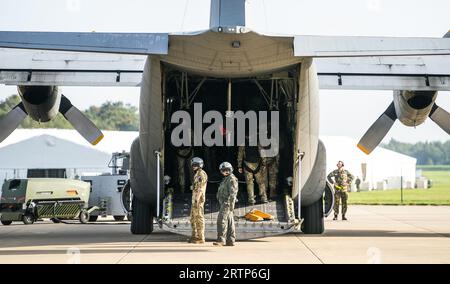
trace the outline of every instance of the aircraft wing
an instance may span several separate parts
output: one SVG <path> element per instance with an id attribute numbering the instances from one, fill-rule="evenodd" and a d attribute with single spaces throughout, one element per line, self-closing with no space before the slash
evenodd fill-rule
<path id="1" fill-rule="evenodd" d="M 381 57 L 362 57 L 330 58 L 319 58 L 315 59 L 316 66 L 319 78 L 320 89 L 345 89 L 368 90 L 401 90 L 424 91 L 450 91 L 450 55 L 444 56 L 419 56 Z"/>
<path id="2" fill-rule="evenodd" d="M 146 55 L 153 54 L 168 54 L 168 34 L 164 33 L 99 33 L 95 32 L 89 33 L 65 32 L 20 32 L 0 31 L 0 83 L 14 85 L 46 85 L 85 86 L 139 86 Z M 41 51 L 28 51 L 36 49 Z"/>
<path id="3" fill-rule="evenodd" d="M 437 91 L 450 91 L 450 32 L 442 38 L 412 38 L 390 37 L 363 37 L 341 36 L 294 36 L 294 56 L 309 57 L 314 57 L 319 75 L 320 87 L 324 89 L 353 89 L 386 90 Z"/>
<path id="4" fill-rule="evenodd" d="M 371 37 L 349 36 L 294 36 L 294 55 L 300 57 L 353 57 L 376 56 L 412 56 L 435 55 L 450 55 L 450 38 L 418 38 L 396 37 Z"/>
<path id="5" fill-rule="evenodd" d="M 140 55 L 77 52 L 34 50 L 0 48 L 0 84 L 13 85 L 49 85 L 72 86 L 137 86 L 140 84 L 144 67 L 146 56 Z"/>
<path id="6" fill-rule="evenodd" d="M 168 48 L 168 34 L 162 33 L 101 33 L 93 32 L 89 33 L 69 32 L 27 32 L 5 31 L 0 31 L 0 47 L 49 50 L 71 51 L 80 52 L 98 52 L 124 54 L 167 54 Z"/>

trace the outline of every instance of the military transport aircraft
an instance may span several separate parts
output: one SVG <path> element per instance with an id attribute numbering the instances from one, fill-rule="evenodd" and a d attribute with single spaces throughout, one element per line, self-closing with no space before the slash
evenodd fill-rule
<path id="1" fill-rule="evenodd" d="M 0 121 L 0 141 L 4 140 L 21 122 L 27 115 L 37 121 L 49 121 L 59 112 L 93 145 L 102 139 L 102 132 L 91 122 L 58 91 L 58 86 L 140 86 L 140 124 L 139 137 L 131 146 L 131 187 L 133 192 L 131 233 L 136 234 L 148 234 L 152 232 L 155 217 L 162 229 L 189 235 L 190 225 L 188 220 L 190 196 L 182 193 L 166 196 L 161 179 L 175 167 L 173 147 L 167 138 L 171 127 L 168 117 L 177 109 L 185 109 L 193 113 L 194 102 L 202 102 L 204 107 L 224 112 L 232 110 L 280 110 L 280 137 L 284 142 L 280 149 L 282 177 L 294 177 L 286 196 L 265 204 L 250 206 L 245 203 L 245 196 L 239 196 L 236 216 L 242 216 L 253 207 L 274 214 L 275 220 L 253 223 L 238 219 L 236 227 L 240 238 L 258 237 L 284 233 L 299 229 L 308 234 L 315 234 L 324 232 L 324 216 L 329 210 L 333 201 L 323 193 L 330 187 L 326 182 L 325 147 L 318 138 L 319 126 L 319 89 L 351 89 L 394 90 L 393 101 L 362 138 L 357 146 L 367 154 L 374 150 L 397 119 L 407 126 L 417 126 L 429 117 L 450 134 L 450 114 L 435 104 L 438 91 L 450 90 L 450 38 L 415 38 L 283 35 L 264 34 L 246 27 L 246 0 L 211 0 L 209 29 L 190 33 L 118 33 L 26 32 L 0 31 L 0 84 L 17 85 L 22 102 Z M 214 197 L 215 183 L 208 185 L 205 208 L 207 237 L 214 237 L 216 228 L 215 223 L 218 209 Z M 218 163 L 235 155 L 236 146 L 224 151 L 222 147 L 198 147 L 194 150 L 200 156 L 213 157 Z M 19 49 L 37 49 L 35 53 L 21 53 Z M 216 171 L 218 164 L 214 164 L 210 171 Z"/>

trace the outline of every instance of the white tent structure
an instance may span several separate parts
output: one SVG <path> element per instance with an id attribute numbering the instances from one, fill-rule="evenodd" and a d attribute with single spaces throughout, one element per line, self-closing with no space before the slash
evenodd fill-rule
<path id="1" fill-rule="evenodd" d="M 416 175 L 416 159 L 412 157 L 379 147 L 376 148 L 370 155 L 366 155 L 356 147 L 357 141 L 351 138 L 339 136 L 321 136 L 320 138 L 324 143 L 327 150 L 327 172 L 334 170 L 338 161 L 341 160 L 345 163 L 345 168 L 351 172 L 356 177 L 358 176 L 362 182 L 361 186 L 362 190 L 383 189 L 396 189 L 400 188 L 403 181 L 403 188 L 414 188 Z"/>
<path id="2" fill-rule="evenodd" d="M 133 140 L 138 136 L 138 132 L 108 131 L 103 131 L 105 137 L 98 145 L 93 146 L 82 138 L 75 130 L 55 129 L 17 129 L 5 140 L 0 145 L 0 184 L 2 184 L 4 179 L 17 178 L 26 178 L 29 170 L 53 170 L 57 169 L 65 171 L 65 176 L 70 178 L 87 173 L 92 174 L 99 174 L 112 171 L 107 167 L 113 152 L 129 151 Z"/>

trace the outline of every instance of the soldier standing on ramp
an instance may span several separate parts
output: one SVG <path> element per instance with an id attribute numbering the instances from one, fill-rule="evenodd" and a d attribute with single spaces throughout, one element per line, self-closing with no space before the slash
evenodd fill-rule
<path id="1" fill-rule="evenodd" d="M 234 217 L 234 208 L 238 191 L 238 181 L 232 172 L 233 168 L 229 162 L 223 162 L 219 167 L 220 171 L 224 177 L 218 188 L 217 198 L 219 202 L 220 206 L 217 222 L 217 228 L 218 236 L 217 241 L 213 243 L 216 246 L 234 246 L 236 238 L 235 230 Z"/>
<path id="2" fill-rule="evenodd" d="M 342 220 L 347 220 L 346 216 L 347 208 L 348 193 L 348 189 L 351 183 L 354 178 L 352 174 L 348 171 L 344 169 L 344 164 L 341 160 L 337 164 L 338 169 L 335 170 L 328 174 L 327 178 L 330 183 L 334 184 L 335 193 L 334 216 L 333 220 L 337 220 L 339 213 L 339 206 L 341 200 L 342 202 Z"/>
<path id="3" fill-rule="evenodd" d="M 192 235 L 188 242 L 197 244 L 201 244 L 205 243 L 204 229 L 205 225 L 204 214 L 204 208 L 206 188 L 208 179 L 206 172 L 202 169 L 204 164 L 202 158 L 194 157 L 191 161 L 191 166 L 194 173 L 193 183 L 192 190 L 192 199 L 191 214 L 190 219 L 192 230 Z"/>
<path id="4" fill-rule="evenodd" d="M 265 160 L 261 156 L 260 152 L 262 148 L 259 144 L 256 146 L 250 146 L 247 138 L 247 142 L 245 146 L 239 146 L 237 160 L 239 173 L 244 173 L 246 181 L 247 187 L 248 201 L 249 205 L 253 205 L 257 202 L 255 201 L 254 186 L 254 178 L 255 178 L 259 188 L 259 192 L 261 199 L 261 203 L 267 203 L 268 201 L 266 190 L 266 181 L 267 175 L 266 171 Z"/>

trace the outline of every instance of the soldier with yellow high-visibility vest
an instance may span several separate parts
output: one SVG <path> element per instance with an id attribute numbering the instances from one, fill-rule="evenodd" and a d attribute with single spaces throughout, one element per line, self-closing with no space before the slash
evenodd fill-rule
<path id="1" fill-rule="evenodd" d="M 344 164 L 341 160 L 337 164 L 337 169 L 328 174 L 327 178 L 329 182 L 334 185 L 335 194 L 334 215 L 333 220 L 337 220 L 339 213 L 339 206 L 342 202 L 342 220 L 347 220 L 346 215 L 347 210 L 348 190 L 354 178 L 352 174 L 344 168 Z"/>

